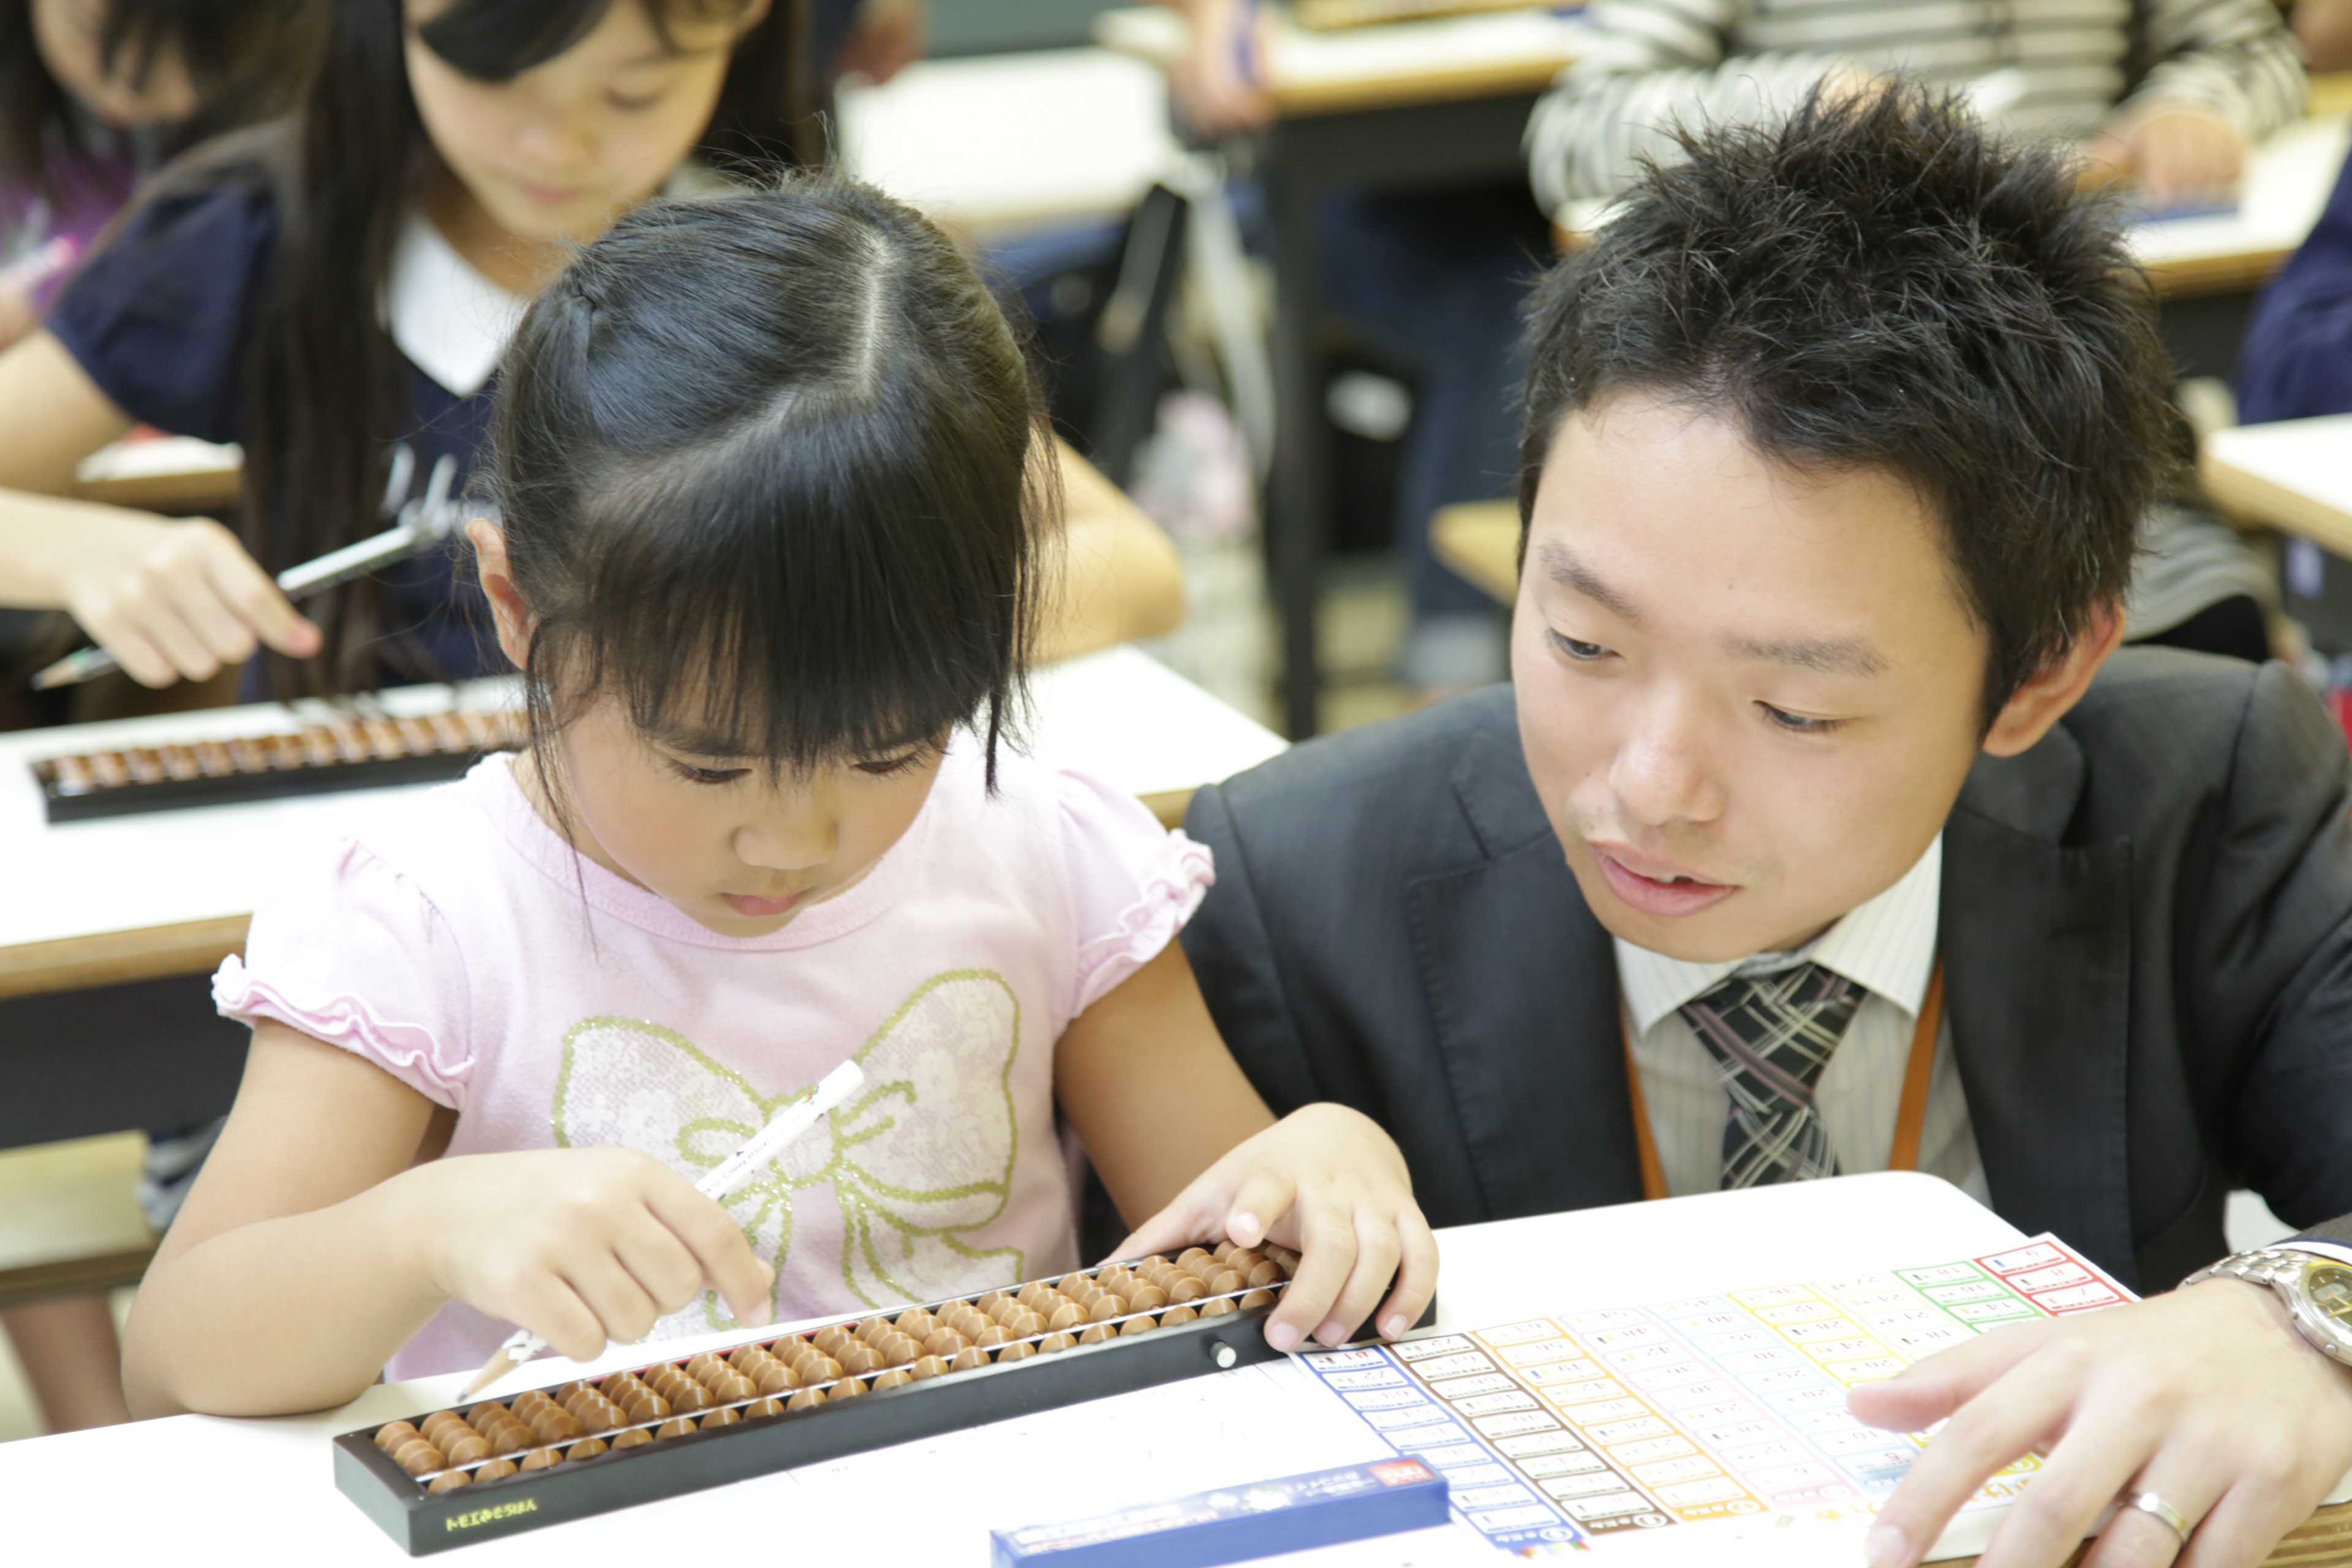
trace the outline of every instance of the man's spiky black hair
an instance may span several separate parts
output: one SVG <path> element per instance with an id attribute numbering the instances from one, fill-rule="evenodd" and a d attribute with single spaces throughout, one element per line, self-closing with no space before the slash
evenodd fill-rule
<path id="1" fill-rule="evenodd" d="M 2179 475 L 2185 438 L 2147 289 L 2126 252 L 2115 205 L 2083 194 L 2059 150 L 2001 145 L 1953 98 L 1900 86 L 1842 102 L 1815 96 L 1783 124 L 1685 132 L 1685 161 L 1650 166 L 1591 247 L 1551 268 L 1532 300 L 1519 497 L 1524 535 L 1550 444 L 1563 418 L 1622 392 L 1661 396 L 1735 423 L 1759 454 L 1800 471 L 1886 471 L 1907 482 L 1939 521 L 1968 610 L 1990 637 L 1982 718 L 1987 724 L 2021 683 L 2061 656 L 2095 606 L 2118 601 L 2127 586 L 2139 515 Z"/>

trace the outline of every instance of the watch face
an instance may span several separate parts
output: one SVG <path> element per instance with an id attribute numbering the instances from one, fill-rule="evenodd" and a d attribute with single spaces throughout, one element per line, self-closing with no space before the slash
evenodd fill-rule
<path id="1" fill-rule="evenodd" d="M 2314 1309 L 2333 1321 L 2338 1331 L 2352 1339 L 2352 1266 L 2330 1260 L 2316 1260 L 2305 1268 L 2301 1277 L 2302 1290 Z"/>

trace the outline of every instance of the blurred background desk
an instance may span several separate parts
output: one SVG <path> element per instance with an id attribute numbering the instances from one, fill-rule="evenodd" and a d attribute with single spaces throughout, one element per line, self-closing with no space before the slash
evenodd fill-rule
<path id="1" fill-rule="evenodd" d="M 1554 76 L 1575 58 L 1579 26 L 1544 11 L 1475 15 L 1318 34 L 1271 18 L 1265 79 L 1276 116 L 1265 130 L 1234 146 L 1264 182 L 1276 271 L 1273 333 L 1276 443 L 1265 513 L 1272 593 L 1280 626 L 1280 715 L 1287 734 L 1301 739 L 1319 728 L 1318 619 L 1331 531 L 1332 473 L 1324 442 L 1321 258 L 1316 219 L 1318 197 L 1338 185 L 1381 190 L 1523 179 L 1520 141 L 1534 102 Z M 1166 68 L 1181 56 L 1187 38 L 1183 19 L 1161 7 L 1139 7 L 1108 12 L 1096 24 L 1096 37 L 1107 47 Z"/>
<path id="2" fill-rule="evenodd" d="M 2200 470 L 2210 495 L 2226 510 L 2315 542 L 2339 556 L 2352 556 L 2352 414 L 2243 426 L 2214 432 L 2203 443 Z"/>

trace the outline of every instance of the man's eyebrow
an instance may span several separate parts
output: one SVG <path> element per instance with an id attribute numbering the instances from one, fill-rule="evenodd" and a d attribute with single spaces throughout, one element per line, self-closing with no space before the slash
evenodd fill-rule
<path id="1" fill-rule="evenodd" d="M 1811 638 L 1764 639 L 1728 637 L 1723 645 L 1734 657 L 1792 666 L 1822 674 L 1870 676 L 1884 672 L 1887 664 L 1872 643 L 1859 636 Z"/>
<path id="2" fill-rule="evenodd" d="M 1642 618 L 1639 608 L 1631 599 L 1596 576 L 1563 544 L 1555 539 L 1547 539 L 1537 546 L 1538 563 L 1550 579 L 1598 603 L 1628 623 L 1638 625 Z"/>

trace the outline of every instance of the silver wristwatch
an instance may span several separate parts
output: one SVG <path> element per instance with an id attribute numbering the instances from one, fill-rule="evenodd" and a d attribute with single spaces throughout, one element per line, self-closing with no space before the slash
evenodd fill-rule
<path id="1" fill-rule="evenodd" d="M 2233 1255 L 2198 1271 L 2181 1281 L 2182 1289 L 2221 1276 L 2269 1287 L 2282 1299 L 2296 1329 L 2315 1348 L 2336 1362 L 2352 1366 L 2352 1266 L 2331 1256 L 2289 1248 L 2271 1247 Z"/>

